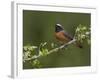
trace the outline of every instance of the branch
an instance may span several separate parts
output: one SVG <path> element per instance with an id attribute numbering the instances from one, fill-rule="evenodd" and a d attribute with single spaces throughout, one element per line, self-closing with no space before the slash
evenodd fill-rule
<path id="1" fill-rule="evenodd" d="M 62 45 L 59 47 L 53 49 L 48 52 L 47 55 L 53 53 L 53 52 L 57 52 L 59 50 L 64 48 L 64 47 L 69 45 L 75 42 L 77 40 L 75 39 L 71 40 L 70 42 L 66 43 L 63 45 Z M 40 57 L 41 57 L 40 53 L 39 55 L 34 55 L 33 57 L 25 59 L 22 61 L 26 61 L 39 58 Z"/>
<path id="2" fill-rule="evenodd" d="M 70 42 L 66 43 L 65 44 L 60 46 L 61 47 L 55 48 L 53 49 L 48 52 L 47 54 L 52 54 L 50 53 L 57 52 L 59 50 L 64 48 L 64 47 L 69 45 L 75 42 L 77 40 L 75 39 L 71 40 Z"/>

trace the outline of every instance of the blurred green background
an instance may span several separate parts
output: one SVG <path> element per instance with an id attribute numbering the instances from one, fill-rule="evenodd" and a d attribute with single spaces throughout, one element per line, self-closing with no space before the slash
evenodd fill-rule
<path id="1" fill-rule="evenodd" d="M 40 11 L 35 11 L 27 10 L 23 10 L 23 46 L 28 45 L 30 45 L 39 46 L 41 42 L 48 42 L 48 45 L 52 43 L 53 42 L 57 44 L 59 44 L 60 43 L 56 40 L 54 35 L 55 31 L 55 24 L 59 23 L 59 24 L 63 25 L 64 28 L 66 32 L 67 32 L 73 36 L 74 36 L 75 31 L 76 27 L 80 24 L 84 25 L 88 27 L 90 27 L 91 23 L 90 24 L 91 16 L 91 15 L 87 13 L 77 13 L 61 12 L 56 12 Z M 67 49 L 61 50 L 55 53 L 53 53 L 47 56 L 41 57 L 40 56 L 39 60 L 42 65 L 42 68 L 48 68 L 65 67 L 69 67 L 86 66 L 90 66 L 91 64 L 90 44 L 89 46 L 85 41 L 83 44 L 83 48 L 81 49 L 77 47 L 74 45 L 69 45 Z M 23 64 L 23 69 L 30 69 L 35 68 L 28 62 L 27 62 Z M 48 48 L 50 48 L 49 45 Z"/>

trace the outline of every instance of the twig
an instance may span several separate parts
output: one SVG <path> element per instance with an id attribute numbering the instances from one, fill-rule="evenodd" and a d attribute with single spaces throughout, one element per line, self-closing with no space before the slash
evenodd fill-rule
<path id="1" fill-rule="evenodd" d="M 69 45 L 75 42 L 77 40 L 75 39 L 71 40 L 70 42 L 66 43 L 63 45 L 62 45 L 59 47 L 53 49 L 48 52 L 47 55 L 53 53 L 53 52 L 57 52 L 59 50 L 64 48 L 64 47 Z M 33 57 L 25 59 L 22 61 L 26 61 L 39 58 L 41 55 L 34 55 Z"/>
<path id="2" fill-rule="evenodd" d="M 70 41 L 71 42 L 66 43 L 63 45 L 57 48 L 55 48 L 49 51 L 47 54 L 52 54 L 50 53 L 57 52 L 59 50 L 64 48 L 64 47 L 69 45 L 70 44 L 74 43 L 76 40 L 74 39 Z"/>

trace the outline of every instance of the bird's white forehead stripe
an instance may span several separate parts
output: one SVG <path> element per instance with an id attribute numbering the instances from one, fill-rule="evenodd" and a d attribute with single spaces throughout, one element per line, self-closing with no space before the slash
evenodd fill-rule
<path id="1" fill-rule="evenodd" d="M 55 25 L 62 26 L 61 24 L 57 24 Z"/>

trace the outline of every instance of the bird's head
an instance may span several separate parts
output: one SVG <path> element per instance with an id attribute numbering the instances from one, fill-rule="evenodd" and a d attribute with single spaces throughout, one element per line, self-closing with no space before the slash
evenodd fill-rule
<path id="1" fill-rule="evenodd" d="M 55 32 L 59 32 L 64 30 L 61 24 L 56 24 L 55 27 Z"/>

